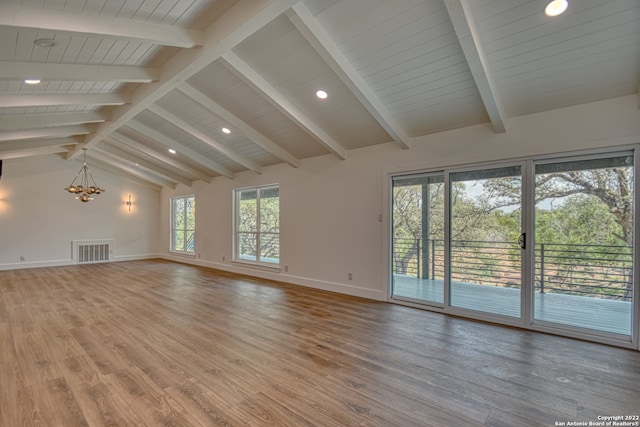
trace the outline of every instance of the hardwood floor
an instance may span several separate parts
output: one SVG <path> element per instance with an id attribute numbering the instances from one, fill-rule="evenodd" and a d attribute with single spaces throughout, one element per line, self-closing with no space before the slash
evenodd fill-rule
<path id="1" fill-rule="evenodd" d="M 640 352 L 454 318 L 401 306 L 328 293 L 169 262 L 153 260 L 0 272 L 0 426 L 136 426 L 295 425 L 339 426 L 362 425 L 389 426 L 556 426 L 555 422 L 598 421 L 598 415 L 640 415 Z"/>

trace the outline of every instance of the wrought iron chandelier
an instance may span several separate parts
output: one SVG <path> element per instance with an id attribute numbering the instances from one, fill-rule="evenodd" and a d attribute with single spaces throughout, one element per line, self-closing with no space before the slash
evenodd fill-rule
<path id="1" fill-rule="evenodd" d="M 85 203 L 93 200 L 93 195 L 100 194 L 106 190 L 98 187 L 86 163 L 86 149 L 83 149 L 84 153 L 84 158 L 83 165 L 69 186 L 65 188 L 65 191 L 76 195 L 75 199 Z"/>

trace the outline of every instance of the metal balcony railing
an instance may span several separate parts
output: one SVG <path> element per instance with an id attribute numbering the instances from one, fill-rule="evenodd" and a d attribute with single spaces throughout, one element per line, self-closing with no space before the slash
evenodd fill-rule
<path id="1" fill-rule="evenodd" d="M 535 249 L 534 281 L 535 291 L 541 293 L 550 292 L 628 301 L 632 300 L 632 247 L 623 245 L 572 245 L 549 243 L 537 243 Z M 453 240 L 451 244 L 451 280 L 484 285 L 506 287 L 521 287 L 521 250 L 516 243 L 504 242 Z M 417 278 L 443 280 L 445 275 L 444 262 L 444 240 L 428 240 L 395 238 L 393 248 L 393 273 Z"/>

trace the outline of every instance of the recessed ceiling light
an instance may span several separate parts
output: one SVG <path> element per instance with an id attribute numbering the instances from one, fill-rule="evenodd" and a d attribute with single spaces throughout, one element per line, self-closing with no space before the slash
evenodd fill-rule
<path id="1" fill-rule="evenodd" d="M 222 127 L 221 129 L 223 133 L 228 134 L 232 133 L 231 132 L 231 130 L 226 127 Z"/>
<path id="2" fill-rule="evenodd" d="M 41 83 L 41 80 L 39 79 L 25 79 L 24 82 L 25 84 L 34 85 Z"/>
<path id="3" fill-rule="evenodd" d="M 44 38 L 40 38 L 33 41 L 36 46 L 48 48 L 55 46 L 56 42 L 54 39 Z"/>
<path id="4" fill-rule="evenodd" d="M 169 148 L 168 151 L 172 154 L 176 154 L 176 150 L 175 150 L 171 148 Z"/>
<path id="5" fill-rule="evenodd" d="M 316 96 L 321 99 L 326 99 L 328 96 L 327 92 L 323 90 L 317 90 L 316 92 Z"/>
<path id="6" fill-rule="evenodd" d="M 554 17 L 559 15 L 566 11 L 568 7 L 568 0 L 553 0 L 548 3 L 545 9 L 545 13 L 547 16 Z"/>

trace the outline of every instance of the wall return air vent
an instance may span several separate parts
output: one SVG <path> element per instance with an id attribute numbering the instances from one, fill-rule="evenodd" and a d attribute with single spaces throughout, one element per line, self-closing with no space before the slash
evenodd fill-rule
<path id="1" fill-rule="evenodd" d="M 99 240 L 72 240 L 72 259 L 76 261 L 78 264 L 97 263 L 110 261 L 115 245 L 115 240 L 111 239 L 103 239 Z"/>

